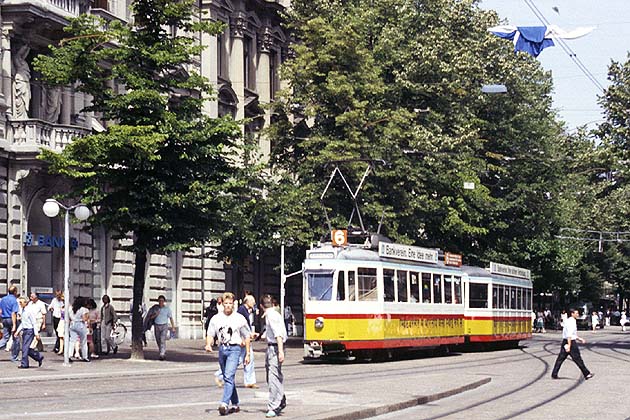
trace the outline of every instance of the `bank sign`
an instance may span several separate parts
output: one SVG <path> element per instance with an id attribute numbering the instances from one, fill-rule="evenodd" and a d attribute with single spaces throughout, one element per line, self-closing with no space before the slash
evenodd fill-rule
<path id="1" fill-rule="evenodd" d="M 29 247 L 36 246 L 41 247 L 60 248 L 64 248 L 64 236 L 57 236 L 38 234 L 34 234 L 31 232 L 24 232 L 24 240 L 23 242 L 25 247 Z M 78 248 L 78 240 L 74 237 L 70 239 L 70 250 L 73 251 Z"/>

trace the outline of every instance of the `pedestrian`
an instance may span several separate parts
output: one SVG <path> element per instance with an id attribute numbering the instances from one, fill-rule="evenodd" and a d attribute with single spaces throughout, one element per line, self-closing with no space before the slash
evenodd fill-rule
<path id="1" fill-rule="evenodd" d="M 64 301 L 63 294 L 61 290 L 55 290 L 55 297 L 51 301 L 49 307 L 49 311 L 52 312 L 53 330 L 56 336 L 56 339 L 53 352 L 58 353 L 60 349 L 60 337 L 57 331 L 61 318 L 61 312 L 64 306 Z"/>
<path id="2" fill-rule="evenodd" d="M 70 337 L 68 345 L 68 351 L 72 352 L 75 348 L 75 343 L 79 342 L 81 350 L 81 360 L 85 362 L 90 362 L 88 355 L 87 332 L 87 324 L 89 317 L 85 298 L 80 297 L 76 297 L 68 313 L 70 322 Z"/>
<path id="3" fill-rule="evenodd" d="M 217 301 L 218 300 L 213 298 L 206 309 L 204 315 L 204 335 L 207 330 L 211 319 L 211 318 L 218 313 Z"/>
<path id="4" fill-rule="evenodd" d="M 10 286 L 8 294 L 0 300 L 0 308 L 2 320 L 2 326 L 3 336 L 0 340 L 0 349 L 7 347 L 8 342 L 13 336 L 18 327 L 18 314 L 20 311 L 20 306 L 17 299 L 18 289 L 16 286 Z M 10 348 L 12 361 L 17 362 L 17 355 L 19 351 L 19 340 L 13 339 Z"/>
<path id="5" fill-rule="evenodd" d="M 44 358 L 36 349 L 31 348 L 31 344 L 36 337 L 40 341 L 40 333 L 41 321 L 37 319 L 38 314 L 40 314 L 38 305 L 27 304 L 26 298 L 20 298 L 19 303 L 22 308 L 22 316 L 20 325 L 14 334 L 14 339 L 16 339 L 21 332 L 22 336 L 22 356 L 21 363 L 17 368 L 25 369 L 29 368 L 29 357 L 38 362 L 38 366 L 41 368 Z"/>
<path id="6" fill-rule="evenodd" d="M 245 353 L 244 364 L 250 364 L 250 337 L 251 331 L 244 317 L 234 310 L 234 294 L 227 292 L 222 296 L 223 310 L 212 318 L 207 331 L 205 351 L 212 352 L 216 336 L 218 337 L 219 357 L 219 363 L 223 376 L 223 395 L 218 410 L 221 415 L 240 411 L 238 395 L 234 380 L 241 352 L 241 345 L 245 346 Z"/>
<path id="7" fill-rule="evenodd" d="M 104 295 L 102 298 L 103 305 L 101 308 L 101 331 L 105 341 L 107 350 L 105 354 L 107 355 L 111 350 L 115 356 L 118 350 L 118 347 L 111 335 L 113 329 L 118 320 L 117 314 L 108 295 Z"/>
<path id="8" fill-rule="evenodd" d="M 37 292 L 31 292 L 29 298 L 30 296 L 30 301 L 27 306 L 35 306 L 36 321 L 40 323 L 40 331 L 46 331 L 46 315 L 48 311 L 47 306 L 44 302 L 40 300 Z M 39 336 L 33 340 L 38 351 L 43 351 L 43 344 Z"/>
<path id="9" fill-rule="evenodd" d="M 564 323 L 568 317 L 568 315 L 565 309 L 563 309 L 560 316 L 561 318 L 561 327 L 564 328 Z"/>
<path id="10" fill-rule="evenodd" d="M 576 320 L 579 316 L 579 311 L 574 308 L 570 310 L 570 315 L 565 322 L 565 325 L 563 329 L 563 338 L 559 354 L 556 360 L 551 376 L 554 379 L 558 379 L 558 373 L 564 360 L 570 355 L 573 360 L 581 371 L 586 381 L 594 376 L 586 367 L 582 359 L 579 348 L 578 342 L 584 343 L 587 341 L 577 336 L 577 325 Z"/>
<path id="11" fill-rule="evenodd" d="M 620 320 L 620 324 L 622 328 L 622 331 L 626 332 L 627 317 L 625 311 L 622 311 L 621 313 Z"/>
<path id="12" fill-rule="evenodd" d="M 291 307 L 287 304 L 284 309 L 284 316 L 285 328 L 287 332 L 288 335 L 290 331 L 292 331 L 293 319 L 294 318 Z"/>
<path id="13" fill-rule="evenodd" d="M 249 363 L 244 363 L 246 352 L 245 346 L 241 347 L 241 353 L 239 359 L 239 365 L 243 364 L 244 374 L 244 383 L 246 388 L 252 388 L 256 389 L 259 388 L 256 381 L 253 346 L 250 345 Z M 243 304 L 238 308 L 238 312 L 244 317 L 250 330 L 250 342 L 254 340 L 257 336 L 253 322 L 253 312 L 256 304 L 254 296 L 250 295 L 246 295 L 243 300 Z"/>
<path id="14" fill-rule="evenodd" d="M 88 331 L 87 340 L 90 358 L 98 359 L 101 348 L 100 343 L 100 314 L 97 308 L 97 305 L 94 299 L 88 299 L 86 305 L 89 311 L 88 314 L 88 323 L 87 321 Z"/>
<path id="15" fill-rule="evenodd" d="M 266 331 L 267 346 L 265 366 L 269 392 L 268 410 L 266 414 L 267 418 L 277 417 L 286 406 L 286 399 L 284 391 L 282 368 L 282 364 L 285 358 L 284 347 L 287 337 L 287 333 L 282 314 L 278 312 L 274 306 L 274 300 L 270 295 L 266 295 L 260 300 L 265 309 Z"/>
<path id="16" fill-rule="evenodd" d="M 175 325 L 170 307 L 166 306 L 166 300 L 165 296 L 161 295 L 158 298 L 158 308 L 153 315 L 154 333 L 159 352 L 159 360 L 165 360 L 167 335 L 169 331 L 168 323 L 170 319 L 171 326 L 170 330 L 174 333 L 176 328 Z"/>
<path id="17" fill-rule="evenodd" d="M 593 311 L 591 316 L 592 330 L 593 331 L 595 331 L 599 323 L 599 317 L 597 313 L 598 312 Z"/>

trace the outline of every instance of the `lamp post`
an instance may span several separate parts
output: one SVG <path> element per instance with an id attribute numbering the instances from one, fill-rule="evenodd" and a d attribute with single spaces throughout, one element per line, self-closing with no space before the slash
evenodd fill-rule
<path id="1" fill-rule="evenodd" d="M 70 266 L 70 221 L 69 216 L 71 210 L 74 210 L 74 215 L 78 220 L 83 221 L 87 219 L 90 215 L 90 211 L 85 205 L 80 203 L 69 207 L 62 204 L 54 199 L 47 199 L 43 206 L 43 212 L 47 217 L 52 218 L 58 215 L 61 208 L 65 209 L 64 226 L 64 305 L 65 309 L 64 314 L 64 366 L 69 366 L 69 330 L 70 324 L 69 319 L 70 299 L 69 288 Z"/>

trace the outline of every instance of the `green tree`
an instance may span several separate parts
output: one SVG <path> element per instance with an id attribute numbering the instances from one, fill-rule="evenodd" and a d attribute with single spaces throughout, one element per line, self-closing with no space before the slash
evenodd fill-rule
<path id="1" fill-rule="evenodd" d="M 318 198 L 328 181 L 331 161 L 342 159 L 382 159 L 388 162 L 369 179 L 360 198 L 367 228 L 375 230 L 384 214 L 385 232 L 395 240 L 463 252 L 470 263 L 481 264 L 493 259 L 531 268 L 546 287 L 546 282 L 562 283 L 567 266 L 576 279 L 579 256 L 566 254 L 566 247 L 553 237 L 566 223 L 564 210 L 574 205 L 567 193 L 566 143 L 551 107 L 551 78 L 531 56 L 513 53 L 511 45 L 487 32 L 486 28 L 499 23 L 496 14 L 480 10 L 474 1 L 434 0 L 405 0 L 297 1 L 293 2 L 289 22 L 300 42 L 295 47 L 295 58 L 284 65 L 283 74 L 291 88 L 276 102 L 276 112 L 293 118 L 280 118 L 269 134 L 275 141 L 273 168 L 293 174 L 304 201 L 311 210 L 308 222 L 317 237 L 326 229 Z M 332 192 L 323 200 L 337 227 L 344 227 L 352 209 L 343 183 L 332 183 Z M 351 185 L 357 185 L 366 165 L 347 164 L 344 171 Z M 481 93 L 482 84 L 503 83 L 508 87 L 508 95 L 490 96 Z M 463 181 L 475 182 L 475 190 L 464 190 Z"/>
<path id="2" fill-rule="evenodd" d="M 135 263 L 133 294 L 133 313 L 138 313 L 142 298 L 148 253 L 180 250 L 219 237 L 226 201 L 221 197 L 231 197 L 230 189 L 241 175 L 228 156 L 240 131 L 238 125 L 230 119 L 212 119 L 201 113 L 202 102 L 212 93 L 208 81 L 196 72 L 193 60 L 203 49 L 190 34 L 200 31 L 215 34 L 221 30 L 221 24 L 193 21 L 193 1 L 137 0 L 132 3 L 133 23 L 106 22 L 86 14 L 72 20 L 66 30 L 68 37 L 52 48 L 49 55 L 39 56 L 34 63 L 48 83 L 61 85 L 76 83 L 79 90 L 91 96 L 93 102 L 84 111 L 92 111 L 115 123 L 103 132 L 75 140 L 60 153 L 42 151 L 42 158 L 50 164 L 50 172 L 64 175 L 72 180 L 73 194 L 96 210 L 91 222 L 106 227 L 114 238 L 124 238 L 132 232 Z M 132 330 L 132 358 L 142 358 L 142 318 L 134 315 Z M 122 92 L 111 87 L 114 81 L 124 87 Z"/>

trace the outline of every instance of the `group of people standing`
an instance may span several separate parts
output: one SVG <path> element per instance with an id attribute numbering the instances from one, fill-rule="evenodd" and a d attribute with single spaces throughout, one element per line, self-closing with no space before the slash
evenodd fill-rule
<path id="1" fill-rule="evenodd" d="M 235 310 L 235 297 L 231 292 L 225 292 L 217 306 L 216 314 L 207 317 L 206 328 L 206 351 L 211 352 L 216 342 L 219 352 L 219 374 L 223 388 L 223 395 L 218 409 L 219 415 L 240 412 L 239 399 L 235 384 L 235 376 L 238 366 L 242 364 L 244 368 L 245 386 L 249 388 L 257 388 L 254 367 L 254 355 L 251 342 L 259 336 L 254 327 L 255 297 L 249 294 L 244 297 L 242 305 Z M 265 331 L 263 335 L 267 343 L 265 365 L 269 390 L 269 398 L 266 417 L 270 418 L 277 417 L 286 406 L 286 398 L 284 394 L 282 367 L 285 358 L 284 347 L 287 337 L 287 332 L 283 316 L 276 309 L 273 298 L 269 295 L 264 295 L 261 300 L 261 306 L 263 310 L 261 317 L 265 320 Z"/>
<path id="2" fill-rule="evenodd" d="M 29 368 L 29 357 L 37 362 L 41 367 L 44 357 L 38 352 L 44 349 L 40 333 L 46 329 L 46 314 L 51 311 L 53 328 L 56 338 L 53 352 L 62 355 L 66 344 L 73 359 L 89 362 L 93 358 L 98 358 L 101 351 L 101 336 L 100 331 L 104 331 L 104 337 L 107 348 L 107 355 L 111 350 L 115 354 L 118 348 L 111 336 L 111 331 L 118 319 L 116 312 L 106 294 L 102 299 L 103 305 L 99 311 L 96 302 L 90 298 L 76 297 L 67 312 L 63 293 L 58 290 L 49 305 L 45 304 L 36 292 L 31 292 L 28 300 L 24 297 L 19 297 L 17 286 L 11 286 L 7 295 L 0 300 L 0 315 L 2 319 L 2 337 L 0 341 L 0 348 L 11 352 L 11 361 L 20 362 L 19 368 Z M 65 328 L 69 328 L 69 343 L 64 343 Z M 22 358 L 17 359 L 21 350 Z M 66 326 L 66 315 L 69 322 Z"/>

